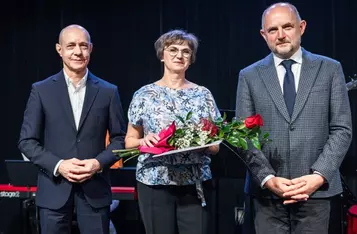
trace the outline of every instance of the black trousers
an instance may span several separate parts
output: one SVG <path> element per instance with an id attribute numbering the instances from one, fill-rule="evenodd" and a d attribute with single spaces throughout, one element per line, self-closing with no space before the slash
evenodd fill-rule
<path id="1" fill-rule="evenodd" d="M 211 216 L 209 211 L 212 205 L 212 201 L 211 197 L 212 193 L 212 184 L 210 180 L 203 183 L 204 196 L 205 195 L 207 205 L 204 207 L 201 206 L 201 200 L 197 198 L 197 193 L 195 185 L 181 186 L 149 186 L 138 182 L 137 186 L 138 194 L 138 199 L 140 211 L 145 228 L 147 234 L 206 234 L 209 232 L 209 228 Z"/>
<path id="2" fill-rule="evenodd" d="M 327 198 L 325 199 L 308 199 L 307 201 L 286 205 L 283 204 L 283 200 L 274 200 L 253 198 L 253 213 L 256 234 L 328 234 L 328 231 L 330 215 L 331 200 Z"/>
<path id="3" fill-rule="evenodd" d="M 75 211 L 79 228 L 81 234 L 109 234 L 109 207 L 97 208 L 93 208 L 86 200 L 82 190 L 80 186 L 73 185 L 70 197 L 64 206 L 57 210 L 55 210 L 39 207 L 40 218 L 41 234 L 71 234 L 71 224 L 73 216 L 73 212 Z"/>

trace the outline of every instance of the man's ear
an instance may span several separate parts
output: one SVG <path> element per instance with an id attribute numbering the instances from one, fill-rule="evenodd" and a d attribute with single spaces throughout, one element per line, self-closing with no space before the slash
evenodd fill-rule
<path id="1" fill-rule="evenodd" d="M 56 50 L 58 54 L 62 57 L 62 48 L 60 44 L 56 43 Z"/>
<path id="2" fill-rule="evenodd" d="M 262 28 L 260 31 L 261 36 L 263 37 L 265 41 L 267 41 L 265 32 Z"/>
<path id="3" fill-rule="evenodd" d="M 89 52 L 92 53 L 93 49 L 93 44 L 91 42 L 89 45 Z"/>
<path id="4" fill-rule="evenodd" d="M 300 32 L 301 36 L 304 34 L 307 24 L 308 23 L 304 20 L 301 20 L 299 27 L 300 28 Z"/>

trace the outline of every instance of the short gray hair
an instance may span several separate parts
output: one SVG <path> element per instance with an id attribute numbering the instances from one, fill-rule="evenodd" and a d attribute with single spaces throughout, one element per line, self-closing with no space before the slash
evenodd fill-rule
<path id="1" fill-rule="evenodd" d="M 194 35 L 192 33 L 188 33 L 183 30 L 179 30 L 177 29 L 175 30 L 171 30 L 162 35 L 158 38 L 154 44 L 154 45 L 158 59 L 161 60 L 163 55 L 164 49 L 173 44 L 182 44 L 186 42 L 187 42 L 189 47 L 192 51 L 192 55 L 190 60 L 191 64 L 195 62 L 196 58 L 196 55 L 199 43 L 198 42 L 198 38 Z"/>

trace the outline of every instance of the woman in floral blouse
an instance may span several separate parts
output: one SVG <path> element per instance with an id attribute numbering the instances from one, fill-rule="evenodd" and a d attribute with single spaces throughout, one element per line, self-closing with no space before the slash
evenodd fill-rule
<path id="1" fill-rule="evenodd" d="M 210 201 L 209 197 L 212 189 L 211 182 L 212 177 L 210 167 L 210 159 L 209 155 L 216 154 L 219 150 L 218 146 L 211 146 L 202 151 L 192 151 L 153 158 L 150 154 L 139 155 L 136 174 L 140 211 L 147 234 L 175 234 L 178 227 L 178 234 L 203 234 L 208 233 Z M 161 79 L 153 83 L 144 86 L 135 92 L 129 108 L 128 116 L 129 120 L 128 130 L 125 141 L 126 148 L 132 148 L 140 146 L 151 146 L 159 140 L 158 133 L 163 129 L 168 127 L 178 116 L 186 116 L 188 112 L 192 111 L 192 120 L 199 122 L 200 119 L 210 117 L 214 119 L 221 116 L 210 91 L 204 87 L 188 81 L 185 77 L 185 73 L 189 66 L 195 61 L 198 44 L 197 38 L 192 34 L 179 30 L 172 30 L 162 35 L 155 43 L 157 56 L 164 66 L 164 73 Z M 176 121 L 179 128 L 180 121 Z"/>

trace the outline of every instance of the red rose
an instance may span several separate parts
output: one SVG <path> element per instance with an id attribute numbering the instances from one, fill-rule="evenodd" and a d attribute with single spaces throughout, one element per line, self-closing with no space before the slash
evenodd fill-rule
<path id="1" fill-rule="evenodd" d="M 145 146 L 139 146 L 139 149 L 141 153 L 159 154 L 175 149 L 174 147 L 169 145 L 167 142 L 168 139 L 175 133 L 176 129 L 175 121 L 173 121 L 171 125 L 166 129 L 161 130 L 159 134 L 157 135 L 161 138 L 160 139 L 157 144 L 153 144 L 153 147 Z"/>
<path id="2" fill-rule="evenodd" d="M 200 121 L 203 125 L 202 130 L 205 131 L 210 131 L 210 132 L 209 136 L 212 137 L 216 135 L 218 131 L 218 127 L 212 123 L 212 122 L 207 119 L 201 119 Z"/>
<path id="3" fill-rule="evenodd" d="M 244 122 L 246 127 L 249 129 L 253 128 L 257 126 L 261 127 L 262 125 L 263 127 L 263 121 L 262 117 L 258 114 L 251 116 L 246 118 Z"/>

